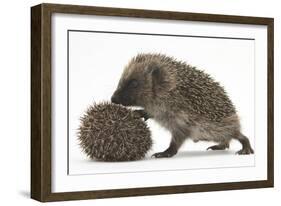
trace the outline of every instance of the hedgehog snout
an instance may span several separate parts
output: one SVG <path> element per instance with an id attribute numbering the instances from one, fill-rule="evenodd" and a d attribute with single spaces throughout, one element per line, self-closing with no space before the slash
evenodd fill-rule
<path id="1" fill-rule="evenodd" d="M 124 106 L 133 106 L 134 101 L 133 100 L 130 96 L 130 95 L 123 91 L 121 91 L 121 92 L 117 90 L 117 92 L 116 90 L 111 98 L 111 102 L 116 104 L 120 104 Z"/>
<path id="2" fill-rule="evenodd" d="M 117 94 L 116 96 L 116 93 L 114 93 L 111 98 L 111 102 L 116 104 L 120 104 L 120 99 Z"/>

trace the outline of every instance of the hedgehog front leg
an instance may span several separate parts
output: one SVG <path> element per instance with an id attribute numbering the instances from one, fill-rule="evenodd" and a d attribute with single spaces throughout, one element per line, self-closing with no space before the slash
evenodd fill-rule
<path id="1" fill-rule="evenodd" d="M 183 143 L 185 139 L 183 136 L 179 135 L 173 134 L 172 139 L 169 146 L 165 151 L 153 154 L 152 157 L 159 158 L 165 158 L 175 156 L 173 155 L 177 154 L 178 150 Z"/>

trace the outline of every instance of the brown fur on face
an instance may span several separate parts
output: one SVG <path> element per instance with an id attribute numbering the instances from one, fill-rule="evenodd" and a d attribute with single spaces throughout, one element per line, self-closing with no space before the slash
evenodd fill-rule
<path id="1" fill-rule="evenodd" d="M 172 135 L 172 140 L 169 148 L 165 151 L 160 153 L 156 153 L 154 157 L 169 157 L 175 155 L 185 139 L 190 138 L 196 142 L 200 140 L 218 142 L 219 144 L 209 148 L 212 149 L 223 149 L 227 148 L 231 139 L 237 139 L 242 143 L 243 147 L 239 154 L 249 154 L 253 152 L 248 139 L 240 133 L 240 124 L 235 108 L 223 87 L 206 73 L 174 58 L 159 54 L 139 54 L 131 60 L 125 68 L 119 82 L 118 87 L 112 97 L 112 102 L 124 105 L 139 106 L 143 107 L 148 116 L 152 117 L 164 127 L 168 129 Z"/>

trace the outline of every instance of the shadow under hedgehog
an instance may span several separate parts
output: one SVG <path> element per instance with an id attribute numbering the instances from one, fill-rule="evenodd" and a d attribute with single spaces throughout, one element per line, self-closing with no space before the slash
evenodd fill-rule
<path id="1" fill-rule="evenodd" d="M 169 146 L 165 151 L 153 154 L 153 157 L 171 157 L 175 155 L 185 140 L 189 138 L 195 142 L 200 141 L 213 141 L 219 143 L 206 149 L 223 150 L 229 147 L 230 140 L 235 139 L 239 141 L 242 145 L 242 149 L 237 152 L 239 154 L 250 154 L 254 152 L 247 137 L 241 133 L 240 122 L 235 108 L 233 104 L 222 86 L 206 73 L 194 67 L 170 57 L 160 54 L 149 54 L 140 54 L 131 59 L 125 68 L 119 81 L 118 86 L 111 99 L 113 103 L 120 104 L 127 106 L 140 106 L 144 110 L 136 110 L 140 115 L 146 119 L 151 118 L 155 119 L 161 125 L 169 130 L 172 134 L 172 138 Z"/>

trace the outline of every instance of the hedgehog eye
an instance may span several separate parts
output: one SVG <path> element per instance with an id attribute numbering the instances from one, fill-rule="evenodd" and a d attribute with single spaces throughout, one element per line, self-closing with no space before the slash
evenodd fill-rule
<path id="1" fill-rule="evenodd" d="M 129 83 L 128 85 L 130 88 L 134 88 L 138 87 L 138 81 L 136 79 L 132 79 Z"/>

